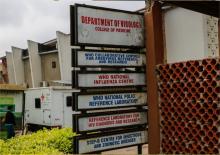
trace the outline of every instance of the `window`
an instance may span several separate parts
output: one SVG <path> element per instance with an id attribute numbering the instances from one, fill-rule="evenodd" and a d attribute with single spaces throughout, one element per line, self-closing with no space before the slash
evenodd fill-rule
<path id="1" fill-rule="evenodd" d="M 54 61 L 52 61 L 52 68 L 56 68 L 56 62 Z"/>
<path id="2" fill-rule="evenodd" d="M 67 96 L 66 99 L 66 105 L 67 107 L 71 107 L 72 105 L 72 96 Z"/>
<path id="3" fill-rule="evenodd" d="M 35 98 L 35 108 L 41 108 L 41 102 L 40 98 Z"/>

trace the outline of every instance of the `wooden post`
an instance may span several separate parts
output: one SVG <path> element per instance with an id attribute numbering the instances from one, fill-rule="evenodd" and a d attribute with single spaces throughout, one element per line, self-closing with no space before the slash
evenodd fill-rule
<path id="1" fill-rule="evenodd" d="M 162 12 L 161 5 L 160 3 L 155 1 L 151 12 L 147 13 L 146 11 L 145 14 L 145 25 L 146 31 L 145 29 L 146 45 L 146 55 L 147 63 L 146 67 L 147 77 L 147 99 L 149 112 L 148 113 L 149 128 L 148 129 L 149 140 L 148 141 L 149 146 L 148 146 L 150 155 L 151 154 L 159 154 L 160 152 L 160 129 L 159 108 L 157 84 L 156 76 L 155 71 L 155 66 L 158 64 L 162 64 L 164 61 L 164 43 L 163 39 L 162 18 Z"/>

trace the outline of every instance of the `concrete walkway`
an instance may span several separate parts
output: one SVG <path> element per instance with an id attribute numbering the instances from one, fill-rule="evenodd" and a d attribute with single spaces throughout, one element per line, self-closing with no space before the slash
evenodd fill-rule
<path id="1" fill-rule="evenodd" d="M 114 153 L 114 155 L 118 154 L 123 155 L 136 155 L 138 153 L 137 150 L 137 146 L 133 146 L 135 147 L 130 147 L 126 148 L 113 150 L 109 151 L 102 152 L 103 155 L 107 155 L 111 154 L 113 155 Z M 143 145 L 142 149 L 143 153 L 141 153 L 145 155 L 148 154 L 148 144 L 144 144 L 146 145 Z"/>

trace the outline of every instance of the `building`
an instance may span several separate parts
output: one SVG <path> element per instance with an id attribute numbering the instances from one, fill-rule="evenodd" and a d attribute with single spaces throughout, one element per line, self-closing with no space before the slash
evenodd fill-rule
<path id="1" fill-rule="evenodd" d="M 8 78 L 7 65 L 7 61 L 5 56 L 3 57 L 1 57 L 0 60 L 0 84 L 3 84 L 8 83 Z"/>
<path id="2" fill-rule="evenodd" d="M 5 118 L 6 113 L 9 109 L 10 106 L 11 108 L 11 110 L 10 110 L 15 116 L 16 125 L 15 126 L 15 130 L 19 130 L 23 129 L 24 125 L 24 119 L 23 121 L 24 111 L 24 92 L 25 88 L 24 87 L 10 84 L 0 84 L 0 139 L 6 139 L 7 135 L 7 131 L 3 122 L 4 116 Z"/>
<path id="3" fill-rule="evenodd" d="M 29 88 L 33 88 L 43 86 L 71 84 L 71 56 L 70 39 L 70 35 L 60 32 L 56 32 L 57 38 L 44 43 L 39 43 L 29 40 L 27 41 L 28 47 L 27 49 L 21 49 L 16 47 L 12 47 L 12 52 L 6 52 L 6 57 L 9 65 L 8 66 L 9 79 L 9 83 L 20 85 L 25 85 Z"/>
<path id="4" fill-rule="evenodd" d="M 182 8 L 178 7 L 174 7 L 168 6 L 164 11 L 163 17 L 164 23 L 164 29 L 165 33 L 164 37 L 166 45 L 165 49 L 166 51 L 165 57 L 168 63 L 172 63 L 174 62 L 191 60 L 208 58 L 209 57 L 216 57 L 220 56 L 219 39 L 220 29 L 218 25 L 218 18 L 210 16 L 197 12 Z"/>

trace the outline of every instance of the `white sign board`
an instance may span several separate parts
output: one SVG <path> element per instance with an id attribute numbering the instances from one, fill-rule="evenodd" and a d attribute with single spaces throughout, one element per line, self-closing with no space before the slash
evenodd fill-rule
<path id="1" fill-rule="evenodd" d="M 106 128 L 117 127 L 121 127 L 133 125 L 143 125 L 147 123 L 147 112 L 145 111 L 143 112 L 132 112 L 119 114 L 115 114 L 109 115 L 106 111 L 106 115 L 98 116 L 94 116 L 82 117 L 78 118 L 78 128 L 80 132 L 85 131 L 97 130 Z"/>
<path id="2" fill-rule="evenodd" d="M 140 67 L 145 65 L 146 63 L 146 58 L 144 54 L 136 53 L 129 53 L 111 52 L 101 52 L 81 51 L 77 51 L 77 66 L 135 66 Z"/>
<path id="3" fill-rule="evenodd" d="M 141 86 L 145 85 L 145 73 L 89 73 L 87 74 L 81 73 L 76 74 L 78 75 L 77 80 L 78 78 L 78 87 L 101 87 L 114 86 L 112 87 L 121 86 Z"/>
<path id="4" fill-rule="evenodd" d="M 132 47 L 130 46 L 140 47 L 144 47 L 144 18 L 142 14 L 131 12 L 126 11 L 114 10 L 104 8 L 89 6 L 85 6 L 76 4 L 76 18 L 75 16 L 76 24 L 77 42 L 79 44 L 87 44 L 102 45 L 123 46 Z"/>
<path id="5" fill-rule="evenodd" d="M 147 101 L 147 97 L 146 92 L 136 92 L 134 93 L 125 93 L 109 94 L 83 95 L 78 95 L 77 104 L 76 102 L 78 108 L 76 109 L 98 109 L 105 108 L 122 107 L 131 106 L 146 105 Z"/>
<path id="6" fill-rule="evenodd" d="M 98 136 L 94 138 L 84 139 L 80 139 L 78 143 L 79 151 L 78 153 L 87 153 L 105 150 L 123 147 L 141 144 L 147 143 L 148 139 L 147 131 L 137 131 L 135 132 L 131 132 L 119 134 L 112 135 L 106 136 Z"/>

